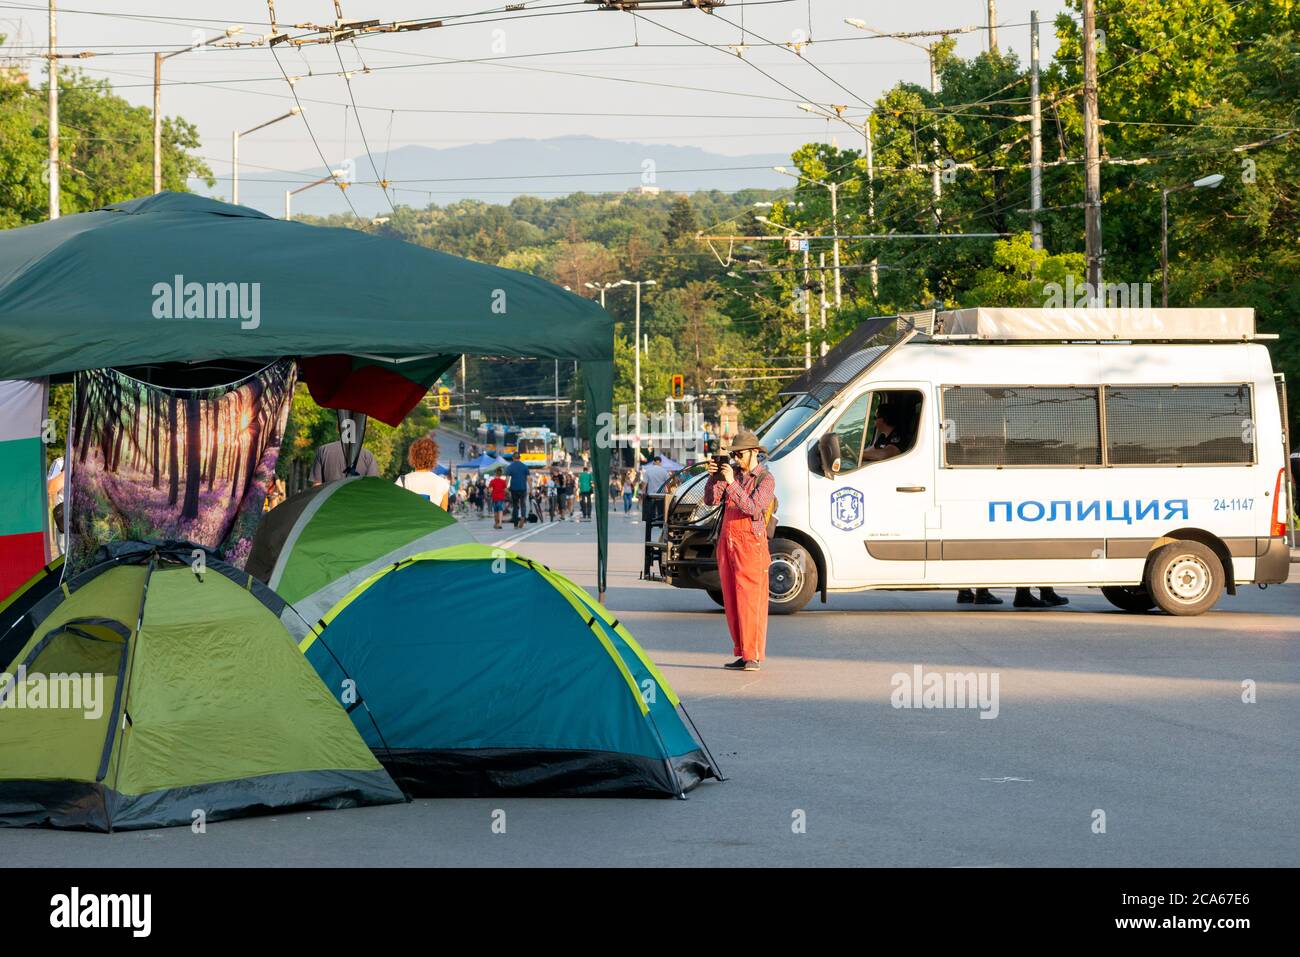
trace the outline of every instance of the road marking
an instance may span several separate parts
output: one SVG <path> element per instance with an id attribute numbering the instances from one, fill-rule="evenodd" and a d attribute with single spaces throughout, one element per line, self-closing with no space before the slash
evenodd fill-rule
<path id="1" fill-rule="evenodd" d="M 545 530 L 549 526 L 544 523 L 538 523 L 538 526 L 515 536 L 504 539 L 494 543 L 494 547 L 505 548 L 511 547 L 515 544 L 524 540 Z"/>
<path id="2" fill-rule="evenodd" d="M 1032 779 L 1027 779 L 1016 777 L 1011 777 L 989 778 L 980 778 L 981 781 L 996 783 L 1007 783 L 1011 782 L 1028 783 L 1033 783 Z"/>

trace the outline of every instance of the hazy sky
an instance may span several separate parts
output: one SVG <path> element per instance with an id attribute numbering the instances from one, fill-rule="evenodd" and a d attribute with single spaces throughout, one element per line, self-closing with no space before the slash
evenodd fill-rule
<path id="1" fill-rule="evenodd" d="M 390 20 L 445 18 L 442 28 L 304 48 L 266 48 L 190 51 L 164 63 L 163 110 L 196 122 L 203 138 L 201 153 L 219 178 L 218 193 L 228 188 L 231 134 L 286 112 L 294 103 L 280 69 L 295 77 L 304 112 L 241 140 L 240 172 L 323 168 L 309 129 L 331 166 L 349 159 L 365 170 L 362 130 L 373 152 L 406 144 L 444 146 L 509 138 L 586 134 L 615 139 L 696 145 L 723 154 L 785 152 L 816 138 L 857 146 L 857 134 L 799 111 L 802 100 L 860 108 L 898 80 L 929 83 L 925 51 L 896 39 L 874 38 L 843 23 L 845 17 L 858 17 L 882 31 L 909 31 L 985 24 L 986 0 L 930 0 L 924 3 L 882 3 L 877 0 L 793 0 L 727 4 L 716 16 L 680 9 L 630 15 L 557 0 L 533 0 L 523 13 L 503 14 L 500 0 L 444 0 L 435 3 L 341 0 L 345 18 Z M 110 54 L 75 62 L 89 73 L 105 78 L 132 103 L 151 104 L 152 51 L 177 49 L 237 23 L 246 37 L 269 33 L 266 2 L 246 0 L 201 3 L 191 0 L 68 0 L 59 17 L 59 49 Z M 998 0 L 999 44 L 1028 59 L 1029 9 L 1037 7 L 1043 22 L 1042 55 L 1045 62 L 1057 47 L 1050 23 L 1063 8 L 1061 0 Z M 29 57 L 47 41 L 47 13 L 39 0 L 0 1 L 0 33 L 7 33 L 10 57 Z M 278 0 L 279 23 L 332 22 L 333 0 Z M 987 33 L 982 30 L 957 37 L 959 54 L 973 55 L 986 47 Z M 742 17 L 750 46 L 742 56 L 698 44 L 740 44 Z M 360 111 L 351 110 L 340 55 Z M 804 42 L 801 56 L 772 43 Z M 41 61 L 27 60 L 33 75 L 44 68 Z"/>

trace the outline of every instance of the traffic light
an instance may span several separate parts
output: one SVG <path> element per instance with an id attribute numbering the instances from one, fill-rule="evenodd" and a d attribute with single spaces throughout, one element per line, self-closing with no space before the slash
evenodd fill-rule
<path id="1" fill-rule="evenodd" d="M 681 374 L 673 374 L 671 382 L 671 397 L 676 400 L 681 400 L 684 396 L 684 376 Z"/>
<path id="2" fill-rule="evenodd" d="M 451 407 L 451 401 L 450 390 L 445 387 L 440 387 L 438 393 L 438 407 L 439 411 L 448 411 Z"/>

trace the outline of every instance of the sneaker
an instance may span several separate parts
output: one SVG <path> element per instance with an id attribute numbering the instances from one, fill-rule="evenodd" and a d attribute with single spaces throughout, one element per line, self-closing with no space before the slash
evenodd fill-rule
<path id="1" fill-rule="evenodd" d="M 1060 606 L 1069 604 L 1069 599 L 1056 593 L 1053 588 L 1039 588 L 1041 600 L 1049 606 Z"/>
<path id="2" fill-rule="evenodd" d="M 742 670 L 748 672 L 760 670 L 760 663 L 756 660 L 744 660 Z"/>
<path id="3" fill-rule="evenodd" d="M 730 670 L 743 670 L 747 664 L 744 658 L 737 657 L 734 661 L 724 664 L 723 667 Z"/>
<path id="4" fill-rule="evenodd" d="M 1049 603 L 1033 595 L 1029 588 L 1018 588 L 1014 600 L 1013 605 L 1017 608 L 1030 608 L 1039 609 L 1047 607 Z"/>
<path id="5" fill-rule="evenodd" d="M 974 592 L 970 589 L 959 589 L 957 593 L 957 598 L 956 600 L 958 604 L 968 604 L 974 602 Z"/>
<path id="6" fill-rule="evenodd" d="M 988 589 L 977 589 L 972 602 L 977 605 L 1002 605 L 1004 601 L 991 593 Z"/>

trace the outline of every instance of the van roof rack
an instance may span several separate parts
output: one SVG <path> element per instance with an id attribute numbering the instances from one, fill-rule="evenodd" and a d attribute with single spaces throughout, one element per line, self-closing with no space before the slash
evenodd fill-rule
<path id="1" fill-rule="evenodd" d="M 1251 308 L 1002 308 L 977 307 L 936 313 L 931 340 L 941 342 L 982 341 L 1088 342 L 1118 341 L 1133 342 L 1236 342 L 1278 338 L 1275 334 L 1263 334 L 1255 332 L 1255 310 Z"/>

